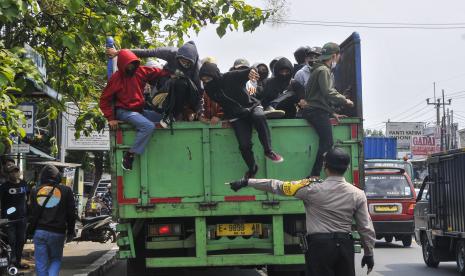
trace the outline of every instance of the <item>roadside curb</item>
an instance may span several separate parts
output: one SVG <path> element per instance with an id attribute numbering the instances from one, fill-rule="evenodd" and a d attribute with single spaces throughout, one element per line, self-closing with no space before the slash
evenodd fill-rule
<path id="1" fill-rule="evenodd" d="M 110 250 L 85 269 L 82 270 L 78 273 L 73 275 L 76 276 L 101 276 L 105 275 L 106 272 L 113 267 L 117 260 L 116 256 L 117 256 L 118 249 L 114 249 L 116 248 Z"/>

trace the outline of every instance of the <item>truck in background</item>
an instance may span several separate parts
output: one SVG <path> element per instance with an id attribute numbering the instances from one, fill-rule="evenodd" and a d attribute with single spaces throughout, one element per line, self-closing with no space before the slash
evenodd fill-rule
<path id="1" fill-rule="evenodd" d="M 151 275 L 165 271 L 173 275 L 173 269 L 200 267 L 268 267 L 268 275 L 303 275 L 304 257 L 300 248 L 300 235 L 306 232 L 304 208 L 301 201 L 291 197 L 282 197 L 251 189 L 244 189 L 237 193 L 232 192 L 224 183 L 242 177 L 246 167 L 241 157 L 233 131 L 227 124 L 212 126 L 197 122 L 177 122 L 174 126 L 174 133 L 164 129 L 157 129 L 144 153 L 135 160 L 132 171 L 123 171 L 121 164 L 123 153 L 133 143 L 136 131 L 127 125 L 123 125 L 111 135 L 113 215 L 119 221 L 118 232 L 119 258 L 127 259 L 128 275 Z M 341 92 L 349 88 L 356 108 L 339 111 L 349 116 L 338 123 L 333 121 L 334 140 L 336 145 L 345 149 L 351 156 L 351 165 L 345 176 L 348 181 L 363 188 L 363 156 L 362 141 L 363 135 L 360 45 L 360 36 L 356 32 L 341 44 L 342 61 L 335 70 L 335 85 Z M 307 176 L 316 156 L 318 145 L 318 136 L 303 119 L 269 120 L 272 137 L 273 147 L 285 157 L 285 163 L 272 164 L 259 153 L 256 157 L 260 169 L 257 178 L 275 178 L 287 180 L 300 179 Z M 255 134 L 254 137 L 254 152 L 260 153 L 262 149 Z"/>
<path id="2" fill-rule="evenodd" d="M 428 175 L 423 182 L 417 199 L 417 203 L 415 209 L 415 238 L 418 244 L 421 244 L 422 248 L 424 263 L 429 267 L 437 268 L 440 262 L 456 261 L 458 270 L 462 276 L 465 276 L 465 149 L 461 149 L 435 154 L 429 157 L 427 161 L 428 169 Z M 426 197 L 421 196 L 426 191 Z"/>

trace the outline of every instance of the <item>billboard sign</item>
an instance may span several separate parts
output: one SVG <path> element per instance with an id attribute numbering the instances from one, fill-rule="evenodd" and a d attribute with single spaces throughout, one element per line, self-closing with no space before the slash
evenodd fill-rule
<path id="1" fill-rule="evenodd" d="M 24 115 L 25 119 L 25 121 L 21 120 L 19 120 L 18 124 L 25 130 L 26 134 L 26 135 L 30 136 L 34 134 L 34 121 L 35 123 L 34 117 L 35 105 L 30 103 L 25 103 L 18 105 L 17 109 L 22 111 Z"/>
<path id="2" fill-rule="evenodd" d="M 412 136 L 411 141 L 411 151 L 414 156 L 426 156 L 430 154 L 439 152 L 440 150 L 440 140 L 436 138 L 438 137 L 430 136 L 419 135 L 417 136 Z"/>
<path id="3" fill-rule="evenodd" d="M 386 122 L 386 136 L 393 137 L 397 138 L 397 149 L 410 149 L 410 145 L 411 137 L 414 136 L 423 135 L 423 130 L 426 123 L 420 122 Z"/>
<path id="4" fill-rule="evenodd" d="M 76 131 L 74 125 L 79 115 L 79 108 L 72 102 L 66 103 L 66 108 L 67 112 L 63 114 L 63 145 L 64 149 L 69 150 L 110 150 L 110 132 L 108 128 L 105 128 L 103 132 L 93 131 L 89 136 L 81 135 L 79 139 L 76 139 L 75 136 Z"/>

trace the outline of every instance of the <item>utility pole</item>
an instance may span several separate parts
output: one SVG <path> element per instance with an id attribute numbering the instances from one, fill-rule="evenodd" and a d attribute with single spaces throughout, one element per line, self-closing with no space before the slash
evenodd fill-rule
<path id="1" fill-rule="evenodd" d="M 448 99 L 448 101 L 446 104 L 444 90 L 442 90 L 442 97 L 443 98 L 439 97 L 436 98 L 436 87 L 435 83 L 433 83 L 434 93 L 434 101 L 430 102 L 431 99 L 429 98 L 426 99 L 428 105 L 433 105 L 436 110 L 436 123 L 437 127 L 440 127 L 441 131 L 441 151 L 447 149 L 449 149 L 449 145 L 446 138 L 446 113 L 445 106 L 447 105 L 451 105 L 451 99 Z M 442 116 L 442 121 L 441 118 L 441 105 L 443 110 L 442 111 L 443 115 Z"/>

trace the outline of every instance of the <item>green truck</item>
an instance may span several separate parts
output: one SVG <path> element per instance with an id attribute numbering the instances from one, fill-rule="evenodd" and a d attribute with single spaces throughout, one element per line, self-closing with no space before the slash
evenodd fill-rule
<path id="1" fill-rule="evenodd" d="M 241 157 L 233 131 L 226 125 L 211 126 L 196 122 L 176 122 L 173 133 L 164 129 L 157 129 L 143 155 L 135 159 L 133 171 L 123 171 L 121 164 L 123 153 L 134 141 L 136 131 L 125 124 L 111 135 L 112 185 L 114 207 L 113 214 L 119 223 L 117 228 L 119 232 L 117 242 L 119 247 L 118 258 L 127 259 L 128 275 L 151 275 L 181 268 L 230 267 L 267 267 L 269 275 L 299 275 L 303 270 L 304 258 L 299 245 L 299 236 L 306 231 L 303 202 L 291 197 L 283 197 L 246 188 L 235 194 L 225 183 L 242 177 L 246 167 Z M 334 121 L 334 141 L 352 155 L 351 169 L 346 174 L 347 181 L 363 187 L 363 143 L 360 45 L 359 35 L 355 32 L 341 44 L 342 61 L 335 71 L 335 86 L 341 90 L 350 90 L 351 98 L 355 103 L 355 109 L 340 111 L 350 116 L 338 123 Z M 318 137 L 303 119 L 269 120 L 272 136 L 273 148 L 286 159 L 283 163 L 275 164 L 264 158 L 258 139 L 254 133 L 254 150 L 260 170 L 256 178 L 276 178 L 286 180 L 294 180 L 306 177 L 314 161 L 318 147 Z"/>

